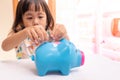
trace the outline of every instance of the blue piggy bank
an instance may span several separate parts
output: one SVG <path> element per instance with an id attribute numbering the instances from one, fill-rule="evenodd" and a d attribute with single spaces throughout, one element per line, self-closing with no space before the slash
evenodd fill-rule
<path id="1" fill-rule="evenodd" d="M 69 41 L 65 39 L 60 40 L 62 41 L 56 42 L 46 42 L 39 46 L 35 51 L 36 55 L 35 53 L 35 62 L 38 73 L 39 76 L 43 76 L 46 75 L 47 72 L 52 71 L 58 71 L 62 73 L 64 75 L 68 75 L 70 73 L 70 69 L 76 67 L 78 67 L 84 64 L 84 53 L 79 50 L 77 50 L 75 46 Z"/>

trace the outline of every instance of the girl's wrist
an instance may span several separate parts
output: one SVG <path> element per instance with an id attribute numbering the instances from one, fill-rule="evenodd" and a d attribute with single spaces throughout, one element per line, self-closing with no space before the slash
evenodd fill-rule
<path id="1" fill-rule="evenodd" d="M 23 29 L 22 32 L 23 30 L 23 34 L 25 38 L 28 38 L 28 33 L 27 29 Z"/>

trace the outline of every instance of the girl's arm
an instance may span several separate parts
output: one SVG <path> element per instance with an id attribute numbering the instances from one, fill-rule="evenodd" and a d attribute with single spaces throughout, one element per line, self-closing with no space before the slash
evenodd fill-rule
<path id="1" fill-rule="evenodd" d="M 14 31 L 10 32 L 10 33 L 6 39 L 2 42 L 2 48 L 4 51 L 8 51 L 18 46 L 27 36 L 26 35 L 26 31 L 24 30 L 22 30 L 16 33 L 12 32 Z"/>
<path id="2" fill-rule="evenodd" d="M 39 43 L 39 45 L 44 42 L 48 40 L 48 38 L 47 33 L 41 25 L 35 25 L 37 26 L 29 27 L 28 27 L 16 33 L 13 32 L 3 41 L 2 46 L 3 50 L 8 51 L 18 46 L 22 41 L 28 37 L 34 42 L 36 42 L 34 43 L 38 45 Z"/>
<path id="3" fill-rule="evenodd" d="M 68 37 L 67 31 L 64 25 L 60 24 L 56 24 L 51 34 L 53 35 L 53 39 L 56 41 L 58 41 L 63 38 L 67 38 L 65 39 L 69 40 L 69 35 Z"/>

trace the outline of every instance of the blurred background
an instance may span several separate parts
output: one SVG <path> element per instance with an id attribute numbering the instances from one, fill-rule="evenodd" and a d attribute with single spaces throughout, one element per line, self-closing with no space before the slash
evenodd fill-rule
<path id="1" fill-rule="evenodd" d="M 46 0 L 47 2 L 48 3 L 52 5 L 52 9 L 54 10 L 53 16 L 54 16 L 57 23 L 60 23 L 65 25 L 67 29 L 68 33 L 69 37 L 70 35 L 70 40 L 81 50 L 85 52 L 85 54 L 100 54 L 105 56 L 110 59 L 118 61 L 120 61 L 120 19 L 120 4 L 119 6 L 120 1 L 118 0 Z M 15 0 L 0 0 L 0 42 L 0 46 L 2 43 L 2 41 L 6 38 L 8 33 L 10 30 L 11 29 L 14 18 L 14 9 L 15 5 L 13 4 Z M 1 45 L 0 47 L 0 60 L 16 59 L 16 57 L 14 49 L 10 51 L 6 52 L 1 49 Z"/>

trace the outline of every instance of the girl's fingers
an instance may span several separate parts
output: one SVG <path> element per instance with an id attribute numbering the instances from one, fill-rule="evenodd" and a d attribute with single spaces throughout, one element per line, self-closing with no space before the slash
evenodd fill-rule
<path id="1" fill-rule="evenodd" d="M 57 36 L 59 32 L 59 31 L 60 30 L 55 27 L 53 31 L 53 37 L 56 39 Z"/>
<path id="2" fill-rule="evenodd" d="M 39 38 L 37 34 L 33 28 L 31 31 L 31 33 L 35 43 L 38 44 L 39 42 L 38 43 Z"/>
<path id="3" fill-rule="evenodd" d="M 64 35 L 59 35 L 54 39 L 57 41 L 58 41 L 64 38 Z"/>
<path id="4" fill-rule="evenodd" d="M 38 39 L 39 41 L 43 40 L 43 38 L 42 33 L 40 29 L 36 28 L 35 31 L 37 33 Z"/>
<path id="5" fill-rule="evenodd" d="M 55 29 L 57 30 L 52 34 L 54 34 L 54 38 L 57 42 L 58 41 L 63 38 L 64 34 L 58 29 Z"/>
<path id="6" fill-rule="evenodd" d="M 29 30 L 28 32 L 28 36 L 33 42 L 34 40 L 31 33 L 30 32 Z"/>
<path id="7" fill-rule="evenodd" d="M 43 27 L 40 27 L 40 29 L 42 33 L 44 40 L 45 41 L 49 40 L 48 39 L 47 33 Z"/>
<path id="8" fill-rule="evenodd" d="M 46 41 L 47 39 L 47 34 L 45 30 L 42 26 L 38 26 L 34 28 L 36 29 L 35 30 L 39 38 L 39 41 L 42 42 Z"/>

